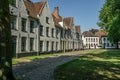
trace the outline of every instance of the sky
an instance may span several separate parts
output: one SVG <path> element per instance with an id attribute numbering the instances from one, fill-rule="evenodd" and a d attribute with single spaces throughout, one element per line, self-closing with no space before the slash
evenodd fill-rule
<path id="1" fill-rule="evenodd" d="M 67 17 L 74 17 L 74 23 L 75 25 L 79 25 L 81 26 L 81 30 L 82 32 L 87 30 L 94 29 L 99 29 L 98 25 L 97 24 L 97 23 L 99 19 L 99 12 L 101 9 L 103 5 L 105 0 L 48 0 L 48 2 L 50 9 L 51 13 L 53 12 L 54 8 L 54 7 L 58 6 L 59 8 L 59 10 L 60 16 Z M 43 1 L 41 0 L 32 0 L 30 1 L 36 2 Z"/>

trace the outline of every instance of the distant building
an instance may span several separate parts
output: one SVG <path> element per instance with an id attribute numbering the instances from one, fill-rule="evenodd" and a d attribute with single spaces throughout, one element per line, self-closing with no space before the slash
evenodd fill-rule
<path id="1" fill-rule="evenodd" d="M 116 48 L 116 45 L 112 42 L 109 40 L 107 36 L 102 36 L 102 39 L 101 37 L 102 41 L 101 48 Z"/>
<path id="2" fill-rule="evenodd" d="M 101 48 L 99 47 L 100 45 L 99 40 L 99 36 L 97 36 L 90 32 L 86 31 L 84 32 L 83 32 L 82 36 L 83 44 L 84 48 L 93 49 Z"/>
<path id="3" fill-rule="evenodd" d="M 90 31 L 86 31 L 82 33 L 82 37 L 83 43 L 84 48 L 92 49 L 103 48 L 108 48 L 106 49 L 111 48 L 116 48 L 116 45 L 112 42 L 110 41 L 106 35 L 106 32 L 102 30 L 96 30 L 95 33 L 94 33 Z"/>

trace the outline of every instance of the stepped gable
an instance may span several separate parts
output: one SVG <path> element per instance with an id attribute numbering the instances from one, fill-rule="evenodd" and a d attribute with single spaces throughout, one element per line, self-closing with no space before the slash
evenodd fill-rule
<path id="1" fill-rule="evenodd" d="M 73 25 L 73 17 L 66 17 L 68 18 L 64 18 L 63 22 L 64 20 L 64 26 L 66 29 L 70 29 Z"/>
<path id="2" fill-rule="evenodd" d="M 80 33 L 80 25 L 76 25 L 78 26 L 75 26 L 76 32 L 79 33 Z"/>
<path id="3" fill-rule="evenodd" d="M 63 19 L 59 14 L 59 8 L 57 7 L 55 7 L 53 13 L 52 14 L 54 23 L 56 27 L 63 27 L 58 23 L 61 22 L 63 21 Z"/>

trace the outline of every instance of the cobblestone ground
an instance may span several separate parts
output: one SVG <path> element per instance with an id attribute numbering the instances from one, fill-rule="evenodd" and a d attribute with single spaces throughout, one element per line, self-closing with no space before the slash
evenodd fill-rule
<path id="1" fill-rule="evenodd" d="M 92 51 L 94 50 L 85 50 L 83 51 L 79 51 L 69 52 L 62 54 L 63 53 L 56 55 L 58 56 L 52 56 L 48 58 L 40 59 L 29 62 L 20 63 L 16 65 L 13 65 L 13 72 L 16 78 L 22 78 L 24 80 L 54 80 L 53 74 L 54 70 L 57 66 L 67 62 L 76 58 L 79 57 L 79 56 Z"/>

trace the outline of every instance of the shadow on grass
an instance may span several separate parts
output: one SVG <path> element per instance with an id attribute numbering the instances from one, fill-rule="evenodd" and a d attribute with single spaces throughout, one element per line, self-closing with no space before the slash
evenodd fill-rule
<path id="1" fill-rule="evenodd" d="M 91 55 L 102 58 L 107 59 L 119 59 L 120 61 L 120 50 L 107 50 L 99 54 L 89 54 Z"/>
<path id="2" fill-rule="evenodd" d="M 120 80 L 120 60 L 119 62 L 120 58 L 120 50 L 106 50 L 108 51 L 104 51 L 99 54 L 91 54 L 93 53 L 86 55 L 82 56 L 79 58 L 67 63 L 57 67 L 55 70 L 54 74 L 55 80 Z M 93 59 L 95 57 L 105 59 L 117 59 L 117 60 L 112 62 L 108 60 L 108 61 L 97 60 Z"/>

